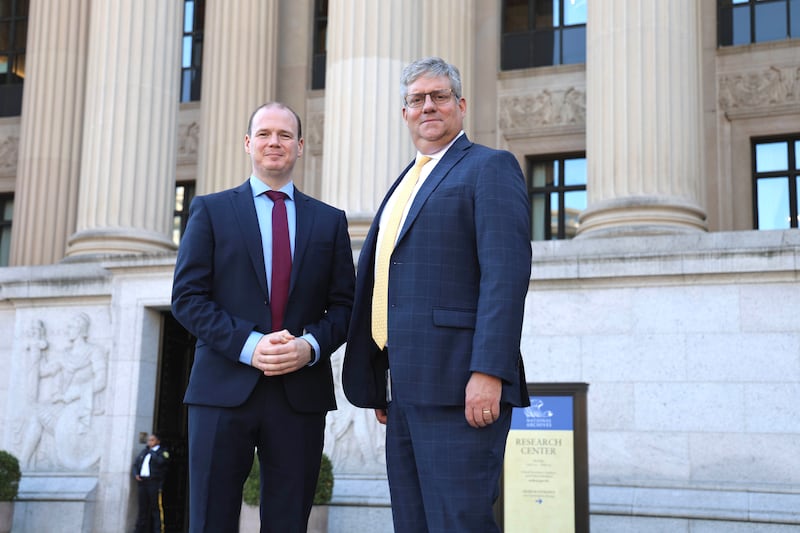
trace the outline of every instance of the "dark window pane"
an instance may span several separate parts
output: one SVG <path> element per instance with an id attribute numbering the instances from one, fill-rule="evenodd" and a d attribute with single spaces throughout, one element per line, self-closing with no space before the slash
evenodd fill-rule
<path id="1" fill-rule="evenodd" d="M 15 116 L 19 116 L 21 112 L 23 89 L 23 85 L 19 83 L 13 84 L 4 84 L 6 76 L 0 75 L 0 117 Z"/>
<path id="2" fill-rule="evenodd" d="M 541 0 L 535 1 L 534 28 L 538 30 L 556 27 L 557 25 L 554 19 L 554 10 L 556 18 L 558 15 L 558 0 Z"/>
<path id="3" fill-rule="evenodd" d="M 784 171 L 788 169 L 788 143 L 784 142 L 777 142 L 773 143 L 761 143 L 756 145 L 756 172 Z"/>
<path id="4" fill-rule="evenodd" d="M 757 184 L 758 212 L 758 229 L 762 230 L 771 229 L 786 229 L 790 227 L 789 197 L 787 178 L 763 178 L 758 180 Z"/>
<path id="5" fill-rule="evenodd" d="M 16 12 L 16 16 L 21 17 L 27 17 L 29 13 L 29 0 L 18 0 L 17 5 Z"/>
<path id="6" fill-rule="evenodd" d="M 503 22 L 502 29 L 503 33 L 510 33 L 526 31 L 530 28 L 528 18 L 528 0 L 509 0 L 505 2 L 503 14 Z"/>
<path id="7" fill-rule="evenodd" d="M 191 84 L 192 88 L 191 93 L 191 97 L 192 101 L 199 101 L 201 92 L 201 81 L 202 77 L 199 69 L 194 69 L 191 74 Z"/>
<path id="8" fill-rule="evenodd" d="M 732 45 L 733 38 L 732 35 L 733 32 L 732 27 L 732 10 L 728 7 L 721 7 L 718 12 L 718 46 L 728 46 Z"/>
<path id="9" fill-rule="evenodd" d="M 325 87 L 326 65 L 326 56 L 325 52 L 320 54 L 315 54 L 313 58 L 312 81 L 312 89 L 321 89 Z"/>
<path id="10" fill-rule="evenodd" d="M 9 262 L 11 235 L 14 203 L 12 195 L 3 195 L 0 199 L 0 213 L 2 217 L 0 220 L 0 267 L 4 266 L 8 266 Z"/>
<path id="11" fill-rule="evenodd" d="M 0 200 L 0 202 L 3 206 L 2 215 L 2 221 L 6 222 L 10 222 L 13 218 L 14 204 L 13 199 L 7 199 L 5 200 Z"/>
<path id="12" fill-rule="evenodd" d="M 755 7 L 755 42 L 761 42 L 775 40 L 779 40 L 787 38 L 786 0 L 782 0 L 778 2 L 758 2 Z"/>
<path id="13" fill-rule="evenodd" d="M 13 0 L 0 0 L 0 18 L 6 18 L 11 16 L 11 5 Z"/>
<path id="14" fill-rule="evenodd" d="M 9 262 L 10 251 L 11 231 L 11 227 L 3 227 L 0 236 L 0 266 L 8 266 Z"/>
<path id="15" fill-rule="evenodd" d="M 585 63 L 586 59 L 586 26 L 580 26 L 578 27 L 566 28 L 563 30 L 563 58 L 562 63 L 566 64 Z"/>
<path id="16" fill-rule="evenodd" d="M 732 42 L 733 45 L 749 44 L 751 42 L 750 31 L 750 9 L 748 5 L 738 6 L 733 9 L 733 26 L 732 30 L 733 35 Z"/>
<path id="17" fill-rule="evenodd" d="M 323 89 L 325 86 L 325 75 L 327 48 L 327 26 L 328 2 L 325 0 L 315 0 L 314 7 L 314 16 L 311 64 L 311 89 Z"/>
<path id="18" fill-rule="evenodd" d="M 509 70 L 525 68 L 531 66 L 531 54 L 530 50 L 531 44 L 531 33 L 523 33 L 521 34 L 507 34 L 502 37 L 502 48 L 501 52 L 502 60 L 502 64 L 501 68 L 504 70 Z"/>
<path id="19" fill-rule="evenodd" d="M 11 22 L 0 22 L 0 50 L 4 51 L 8 51 L 10 46 L 11 34 Z"/>
<path id="20" fill-rule="evenodd" d="M 556 30 L 534 32 L 533 37 L 533 66 L 542 66 L 555 65 L 560 63 L 560 57 L 558 45 L 559 31 Z"/>
<path id="21" fill-rule="evenodd" d="M 14 45 L 15 49 L 20 50 L 24 50 L 26 46 L 27 32 L 27 25 L 26 21 L 24 21 L 15 23 L 14 34 Z"/>

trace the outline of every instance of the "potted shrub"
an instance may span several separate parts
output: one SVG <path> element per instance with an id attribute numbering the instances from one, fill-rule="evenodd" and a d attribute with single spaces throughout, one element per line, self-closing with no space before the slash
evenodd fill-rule
<path id="1" fill-rule="evenodd" d="M 21 472 L 17 458 L 8 452 L 0 450 L 0 533 L 6 533 L 10 532 L 13 519 L 13 503 L 17 495 Z"/>
<path id="2" fill-rule="evenodd" d="M 308 533 L 328 533 L 328 504 L 332 497 L 334 479 L 332 463 L 326 454 L 322 454 L 319 478 L 315 492 L 312 511 L 309 520 Z M 243 504 L 240 521 L 240 529 L 243 533 L 259 530 L 260 522 L 259 512 L 260 490 L 259 463 L 256 455 L 249 475 L 245 482 L 243 492 Z"/>

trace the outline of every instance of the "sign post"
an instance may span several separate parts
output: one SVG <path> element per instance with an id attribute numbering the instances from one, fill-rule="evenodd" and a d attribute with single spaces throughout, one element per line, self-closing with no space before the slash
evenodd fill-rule
<path id="1" fill-rule="evenodd" d="M 506 447 L 501 496 L 498 502 L 500 523 L 505 533 L 589 533 L 587 432 L 586 415 L 586 393 L 589 385 L 583 383 L 528 384 L 531 407 L 515 408 Z"/>

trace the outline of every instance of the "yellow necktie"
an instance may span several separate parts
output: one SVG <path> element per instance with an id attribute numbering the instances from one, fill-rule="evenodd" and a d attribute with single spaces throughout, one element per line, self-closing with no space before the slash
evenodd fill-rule
<path id="1" fill-rule="evenodd" d="M 418 180 L 422 168 L 431 158 L 423 155 L 417 161 L 415 165 L 404 177 L 394 193 L 394 204 L 384 227 L 381 231 L 382 237 L 376 258 L 371 320 L 372 336 L 379 348 L 384 349 L 388 338 L 388 281 L 390 260 L 400 228 L 400 223 L 407 204 Z"/>

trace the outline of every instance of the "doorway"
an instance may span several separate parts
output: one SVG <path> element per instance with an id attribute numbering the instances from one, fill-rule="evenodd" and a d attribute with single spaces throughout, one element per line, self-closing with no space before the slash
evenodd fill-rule
<path id="1" fill-rule="evenodd" d="M 190 334 L 179 324 L 170 311 L 164 311 L 162 315 L 162 331 L 157 388 L 157 397 L 154 416 L 156 430 L 160 431 L 163 442 L 170 454 L 170 464 L 163 488 L 164 520 L 164 532 L 169 533 L 181 533 L 188 530 L 189 507 L 188 462 L 188 412 L 183 400 L 194 357 L 195 337 Z"/>

